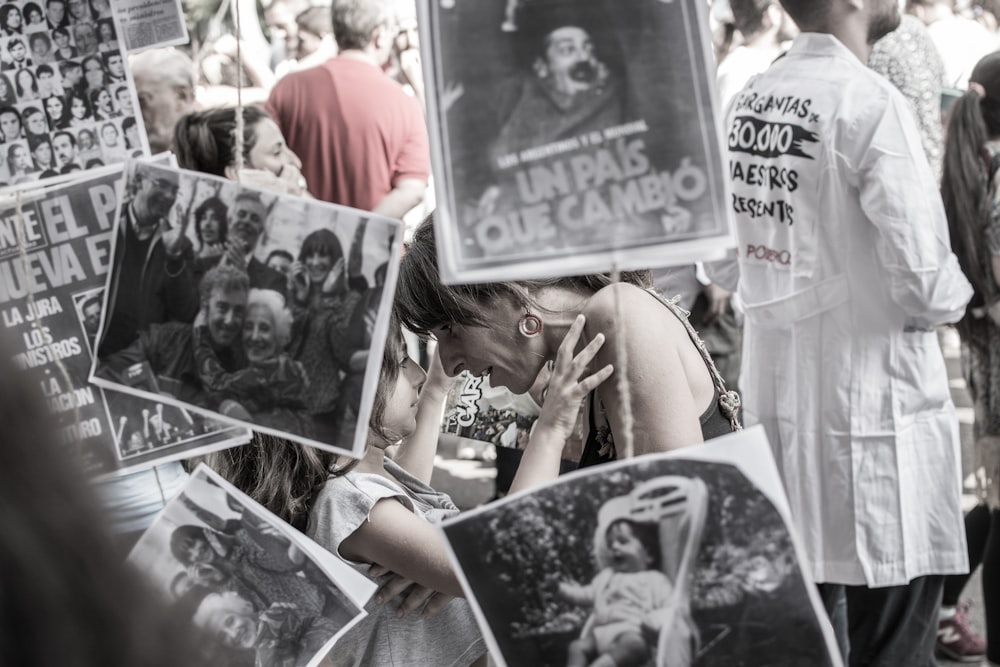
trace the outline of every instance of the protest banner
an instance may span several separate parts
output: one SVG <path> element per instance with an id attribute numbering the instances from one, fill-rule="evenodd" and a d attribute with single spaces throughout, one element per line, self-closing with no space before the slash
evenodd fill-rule
<path id="1" fill-rule="evenodd" d="M 125 170 L 123 202 L 115 222 L 103 320 L 91 379 L 94 383 L 208 415 L 219 415 L 253 429 L 357 458 L 363 453 L 388 324 L 402 241 L 402 223 L 345 207 L 253 189 L 223 178 L 133 161 Z"/>
<path id="2" fill-rule="evenodd" d="M 4 10 L 8 19 L 19 23 L 15 33 L 0 37 L 0 190 L 66 182 L 84 170 L 120 163 L 127 158 L 150 154 L 134 86 L 109 0 L 55 2 L 11 4 Z"/>
<path id="3" fill-rule="evenodd" d="M 42 387 L 63 443 L 77 447 L 85 470 L 92 475 L 102 475 L 174 460 L 249 441 L 250 432 L 133 396 L 103 391 L 88 382 L 95 338 L 101 318 L 101 295 L 111 260 L 112 221 L 118 208 L 116 189 L 122 170 L 113 168 L 94 172 L 72 184 L 6 196 L 0 206 L 0 315 L 16 346 L 14 361 L 20 368 L 35 369 L 42 374 Z"/>
<path id="4" fill-rule="evenodd" d="M 719 256 L 732 240 L 726 205 L 713 63 L 705 3 L 698 0 L 631 0 L 627 6 L 608 0 L 513 0 L 476 3 L 430 0 L 420 3 L 423 57 L 428 85 L 428 114 L 439 206 L 435 218 L 442 277 L 446 283 L 517 280 L 681 264 Z"/>
<path id="5" fill-rule="evenodd" d="M 366 615 L 364 607 L 376 588 L 375 584 L 269 512 L 203 464 L 196 469 L 181 492 L 164 509 L 132 549 L 127 562 L 146 574 L 164 597 L 182 613 L 189 613 L 193 623 L 217 641 L 223 664 L 280 665 L 288 667 L 317 666 L 344 632 Z"/>
<path id="6" fill-rule="evenodd" d="M 121 27 L 121 34 L 125 49 L 131 53 L 147 49 L 189 43 L 189 36 L 183 10 L 180 0 L 120 0 L 115 3 L 114 11 Z"/>
<path id="7" fill-rule="evenodd" d="M 757 427 L 668 454 L 643 456 L 570 473 L 547 485 L 512 495 L 442 523 L 453 563 L 499 665 L 539 665 L 589 664 L 625 641 L 645 654 L 633 664 L 738 666 L 753 663 L 789 667 L 803 665 L 840 667 L 842 661 L 817 592 L 800 565 L 802 550 L 790 526 L 790 512 L 763 428 Z"/>

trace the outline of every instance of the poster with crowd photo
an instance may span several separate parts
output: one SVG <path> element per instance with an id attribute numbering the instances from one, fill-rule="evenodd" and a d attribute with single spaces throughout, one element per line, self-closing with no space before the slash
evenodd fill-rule
<path id="1" fill-rule="evenodd" d="M 429 89 L 428 112 L 439 204 L 435 220 L 444 282 L 481 282 L 545 277 L 685 263 L 716 256 L 733 242 L 726 207 L 707 8 L 702 0 L 631 0 L 626 7 L 615 0 L 492 0 L 474 3 L 430 0 L 420 3 L 423 56 Z"/>
<path id="2" fill-rule="evenodd" d="M 560 666 L 568 664 L 591 664 L 612 652 L 635 657 L 634 664 L 740 667 L 747 665 L 841 667 L 833 633 L 815 589 L 800 565 L 803 552 L 790 526 L 790 513 L 763 428 L 756 427 L 671 454 L 638 457 L 564 475 L 554 482 L 469 511 L 443 524 L 452 558 L 494 657 L 500 665 Z"/>
<path id="3" fill-rule="evenodd" d="M 56 183 L 79 171 L 122 162 L 126 157 L 150 154 L 145 132 L 117 25 L 108 0 L 29 0 L 5 3 L 0 9 L 0 188 L 10 188 L 37 181 Z"/>
<path id="4" fill-rule="evenodd" d="M 114 10 L 120 26 L 125 49 L 131 53 L 147 49 L 189 43 L 189 36 L 180 0 L 118 0 L 115 4 Z"/>
<path id="5" fill-rule="evenodd" d="M 219 415 L 253 429 L 357 458 L 363 453 L 389 319 L 401 247 L 402 223 L 350 208 L 248 188 L 227 179 L 136 161 L 125 168 L 124 199 L 117 218 L 97 356 L 91 378 L 96 384 L 209 415 Z"/>
<path id="6" fill-rule="evenodd" d="M 369 580 L 270 513 L 202 464 L 196 469 L 182 490 L 163 510 L 131 551 L 127 562 L 146 573 L 165 598 L 207 634 L 218 639 L 218 645 L 206 648 L 206 652 L 218 651 L 221 664 L 303 667 L 319 664 L 339 636 L 365 615 L 364 606 L 376 587 Z"/>
<path id="7" fill-rule="evenodd" d="M 121 179 L 121 168 L 96 171 L 72 184 L 3 196 L 0 206 L 0 315 L 15 347 L 14 360 L 19 367 L 39 371 L 42 388 L 62 442 L 77 449 L 85 469 L 93 476 L 111 474 L 240 444 L 249 440 L 250 432 L 156 402 L 94 387 L 88 381 L 101 314 L 102 294 L 111 259 L 112 225 L 117 209 L 116 183 Z"/>

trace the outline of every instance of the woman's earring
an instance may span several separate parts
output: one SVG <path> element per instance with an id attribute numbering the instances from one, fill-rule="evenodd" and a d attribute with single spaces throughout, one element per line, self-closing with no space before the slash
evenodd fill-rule
<path id="1" fill-rule="evenodd" d="M 527 313 L 521 317 L 518 323 L 518 328 L 521 334 L 526 337 L 534 337 L 541 333 L 543 329 L 543 323 L 539 317 L 531 313 Z"/>

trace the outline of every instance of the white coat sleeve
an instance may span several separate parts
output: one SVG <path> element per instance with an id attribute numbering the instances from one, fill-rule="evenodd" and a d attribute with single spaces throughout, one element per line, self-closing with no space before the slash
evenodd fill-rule
<path id="1" fill-rule="evenodd" d="M 958 321 L 963 315 L 973 291 L 951 250 L 946 217 L 935 179 L 923 153 L 916 125 L 901 95 L 889 95 L 885 105 L 868 104 L 873 114 L 866 113 L 852 142 L 859 148 L 857 171 L 861 205 L 866 215 L 878 230 L 877 252 L 889 281 L 888 287 L 893 300 L 906 313 L 907 323 L 919 327 L 930 327 Z M 871 130 L 866 132 L 864 121 L 868 121 Z"/>

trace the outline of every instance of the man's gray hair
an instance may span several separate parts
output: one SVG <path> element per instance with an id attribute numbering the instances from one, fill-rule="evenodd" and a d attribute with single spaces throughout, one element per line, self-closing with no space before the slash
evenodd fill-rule
<path id="1" fill-rule="evenodd" d="M 171 87 L 188 89 L 193 97 L 195 86 L 195 73 L 192 60 L 180 50 L 171 47 L 167 48 L 147 50 L 130 57 L 130 65 L 134 78 L 149 81 L 158 80 Z"/>
<path id="2" fill-rule="evenodd" d="M 333 0 L 331 8 L 333 34 L 338 46 L 341 51 L 350 49 L 363 50 L 369 46 L 376 29 L 383 26 L 393 26 L 396 21 L 396 4 L 390 0 Z"/>

